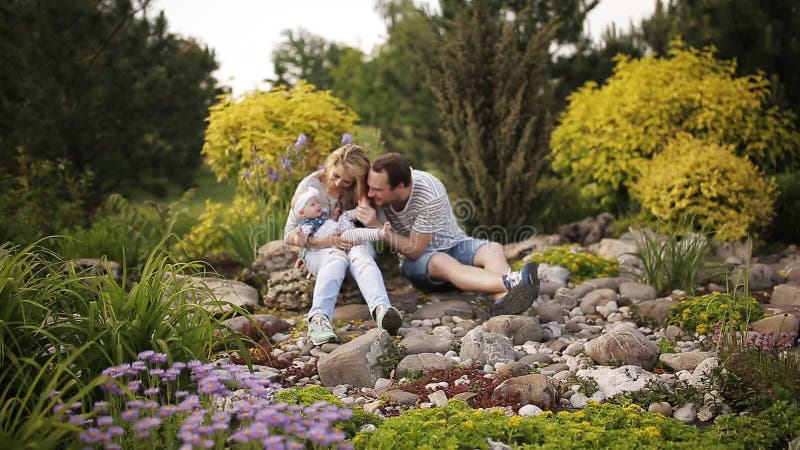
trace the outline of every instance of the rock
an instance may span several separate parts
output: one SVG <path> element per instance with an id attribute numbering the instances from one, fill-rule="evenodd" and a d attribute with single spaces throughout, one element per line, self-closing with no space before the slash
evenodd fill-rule
<path id="1" fill-rule="evenodd" d="M 752 244 L 746 240 L 734 241 L 731 242 L 727 241 L 717 241 L 713 241 L 715 255 L 718 259 L 725 260 L 731 256 L 737 257 L 741 261 L 749 261 L 752 254 Z"/>
<path id="2" fill-rule="evenodd" d="M 569 280 L 570 272 L 565 268 L 544 263 L 539 263 L 537 271 L 540 282 L 541 283 L 551 282 L 565 286 Z"/>
<path id="3" fill-rule="evenodd" d="M 781 333 L 798 333 L 800 330 L 800 322 L 797 317 L 791 314 L 780 314 L 774 316 L 763 318 L 751 324 L 750 329 L 756 332 L 763 334 L 771 333 L 777 341 L 780 337 Z"/>
<path id="4" fill-rule="evenodd" d="M 544 411 L 542 409 L 535 405 L 528 404 L 523 406 L 519 409 L 518 414 L 523 417 L 528 417 L 537 416 L 541 415 Z"/>
<path id="5" fill-rule="evenodd" d="M 588 398 L 585 394 L 581 393 L 574 393 L 569 399 L 571 405 L 575 408 L 584 408 L 588 403 Z"/>
<path id="6" fill-rule="evenodd" d="M 414 406 L 419 400 L 419 395 L 405 391 L 401 390 L 391 390 L 384 393 L 381 397 L 386 403 L 390 404 L 410 406 Z"/>
<path id="7" fill-rule="evenodd" d="M 541 374 L 532 374 L 523 376 L 511 378 L 505 381 L 496 388 L 492 394 L 492 398 L 498 400 L 505 398 L 510 399 L 516 398 L 521 404 L 533 404 L 545 410 L 550 410 L 556 406 L 556 402 L 558 397 L 555 389 L 549 377 Z"/>
<path id="8" fill-rule="evenodd" d="M 704 382 L 711 373 L 713 369 L 719 366 L 719 359 L 716 357 L 709 357 L 698 364 L 696 368 L 692 372 L 690 376 L 687 380 L 688 383 L 696 387 L 701 388 L 704 386 Z"/>
<path id="9" fill-rule="evenodd" d="M 538 296 L 544 296 L 553 297 L 559 289 L 566 287 L 566 283 L 548 282 L 540 282 Z"/>
<path id="10" fill-rule="evenodd" d="M 532 372 L 532 365 L 524 363 L 520 361 L 516 361 L 511 363 L 505 364 L 498 368 L 495 373 L 498 377 L 502 377 L 507 378 L 521 376 L 529 374 Z"/>
<path id="11" fill-rule="evenodd" d="M 563 354 L 570 356 L 576 356 L 584 352 L 584 346 L 582 342 L 572 342 L 564 349 Z"/>
<path id="12" fill-rule="evenodd" d="M 609 302 L 616 301 L 618 296 L 615 290 L 603 288 L 601 289 L 597 289 L 590 292 L 580 301 L 580 309 L 586 314 L 591 314 L 595 312 L 598 305 L 599 306 L 604 305 Z"/>
<path id="13" fill-rule="evenodd" d="M 486 332 L 501 334 L 512 339 L 513 345 L 521 345 L 529 341 L 539 342 L 542 337 L 542 329 L 539 323 L 539 320 L 533 317 L 514 315 L 499 315 L 491 318 L 482 325 Z"/>
<path id="14" fill-rule="evenodd" d="M 415 313 L 415 316 L 420 319 L 427 319 L 440 318 L 446 316 L 457 316 L 465 318 L 471 318 L 475 317 L 475 307 L 471 304 L 465 301 L 457 300 L 447 300 L 445 301 L 433 302 L 426 304 Z"/>
<path id="15" fill-rule="evenodd" d="M 609 213 L 601 213 L 595 218 L 588 217 L 580 221 L 558 226 L 558 233 L 565 242 L 577 242 L 584 246 L 596 243 L 605 237 L 610 236 L 612 231 L 611 224 L 615 217 Z"/>
<path id="16" fill-rule="evenodd" d="M 574 308 L 578 305 L 578 298 L 575 294 L 573 290 L 566 288 L 559 288 L 554 295 L 554 301 L 558 302 L 564 309 L 570 310 Z"/>
<path id="17" fill-rule="evenodd" d="M 589 246 L 589 250 L 598 256 L 608 259 L 614 258 L 618 259 L 622 256 L 627 254 L 634 255 L 638 254 L 638 247 L 635 242 L 608 238 L 604 238 L 599 243 Z"/>
<path id="18" fill-rule="evenodd" d="M 648 285 L 636 282 L 628 282 L 619 284 L 620 295 L 632 299 L 641 301 L 648 300 L 654 300 L 657 296 L 656 289 Z"/>
<path id="19" fill-rule="evenodd" d="M 782 282 L 781 277 L 775 269 L 765 264 L 758 263 L 750 266 L 748 274 L 749 282 L 749 289 L 754 290 L 761 290 L 770 289 Z M 742 269 L 733 272 L 730 278 L 732 284 L 735 283 L 740 282 L 742 278 Z"/>
<path id="20" fill-rule="evenodd" d="M 689 403 L 678 408 L 673 412 L 673 418 L 677 419 L 685 423 L 689 424 L 694 422 L 696 418 L 697 414 L 697 410 L 693 404 Z"/>
<path id="21" fill-rule="evenodd" d="M 659 360 L 674 371 L 688 370 L 692 371 L 703 361 L 715 355 L 709 352 L 695 351 L 688 351 L 690 352 L 676 353 L 664 353 L 659 356 Z"/>
<path id="22" fill-rule="evenodd" d="M 545 353 L 535 353 L 524 356 L 517 361 L 524 364 L 552 364 L 553 360 L 551 356 Z"/>
<path id="23" fill-rule="evenodd" d="M 686 335 L 686 333 L 679 326 L 675 325 L 668 325 L 665 329 L 664 333 L 666 338 L 673 343 L 678 341 L 682 337 Z"/>
<path id="24" fill-rule="evenodd" d="M 659 376 L 645 370 L 637 366 L 629 365 L 616 368 L 602 367 L 591 369 L 584 369 L 576 371 L 576 376 L 593 379 L 597 383 L 598 387 L 607 398 L 623 392 L 635 392 L 644 388 L 650 380 L 659 380 Z"/>
<path id="25" fill-rule="evenodd" d="M 288 310 L 303 311 L 310 308 L 313 294 L 313 289 L 315 278 L 309 275 L 305 269 L 291 269 L 270 272 L 266 293 L 264 297 L 264 304 L 269 307 Z M 356 283 L 351 277 L 347 276 L 342 283 L 337 300 L 337 305 L 358 304 L 366 304 Z"/>
<path id="26" fill-rule="evenodd" d="M 366 333 L 340 346 L 331 352 L 329 356 L 320 360 L 318 364 L 318 372 L 323 385 L 329 387 L 344 384 L 348 384 L 358 387 L 373 387 L 377 379 L 385 376 L 382 369 L 376 365 L 381 356 L 387 355 L 389 347 L 389 336 L 387 332 L 377 328 L 373 328 Z"/>
<path id="27" fill-rule="evenodd" d="M 396 369 L 396 375 L 401 376 L 414 372 L 426 372 L 436 370 L 449 369 L 455 367 L 456 362 L 451 358 L 433 353 L 421 353 L 407 356 L 401 360 Z"/>
<path id="28" fill-rule="evenodd" d="M 670 309 L 676 302 L 670 298 L 662 298 L 658 299 L 639 302 L 636 306 L 636 317 L 650 321 L 660 326 L 664 326 L 669 315 Z"/>
<path id="29" fill-rule="evenodd" d="M 189 276 L 174 274 L 168 274 L 164 277 L 174 277 L 177 283 L 185 283 L 195 289 L 185 290 L 190 302 L 200 305 L 208 311 L 214 314 L 222 314 L 232 311 L 234 306 L 252 312 L 255 307 L 259 305 L 259 295 L 257 290 L 250 285 L 237 281 L 211 277 Z M 211 304 L 216 302 L 222 302 L 222 304 Z"/>
<path id="30" fill-rule="evenodd" d="M 596 307 L 596 312 L 602 316 L 608 319 L 611 315 L 617 312 L 619 308 L 615 301 L 611 301 Z"/>
<path id="31" fill-rule="evenodd" d="M 409 355 L 424 353 L 444 353 L 448 351 L 452 344 L 452 340 L 438 336 L 427 334 L 420 334 L 418 335 L 408 336 L 402 340 L 402 345 L 404 345 Z"/>
<path id="32" fill-rule="evenodd" d="M 239 316 L 223 321 L 223 325 L 230 328 L 235 332 L 252 340 L 257 341 L 265 336 L 270 337 L 277 333 L 281 333 L 291 328 L 290 324 L 275 316 L 267 314 L 257 314 L 251 316 L 252 320 L 244 316 Z"/>
<path id="33" fill-rule="evenodd" d="M 651 341 L 642 333 L 636 329 L 620 326 L 584 344 L 585 353 L 598 363 L 612 366 L 635 365 L 651 371 L 654 367 L 659 353 L 657 345 Z"/>
<path id="34" fill-rule="evenodd" d="M 671 405 L 667 402 L 653 402 L 648 407 L 648 412 L 653 413 L 657 413 L 662 415 L 666 417 L 672 417 L 672 413 L 673 413 Z"/>
<path id="35" fill-rule="evenodd" d="M 443 407 L 448 405 L 449 401 L 447 397 L 445 392 L 441 390 L 437 390 L 429 394 L 428 397 L 429 401 L 437 407 Z"/>
<path id="36" fill-rule="evenodd" d="M 555 300 L 551 300 L 537 305 L 534 308 L 534 312 L 541 323 L 554 322 L 561 323 L 565 323 L 563 308 L 561 303 Z"/>
<path id="37" fill-rule="evenodd" d="M 73 272 L 77 274 L 81 274 L 95 277 L 109 275 L 118 284 L 122 284 L 122 269 L 119 263 L 103 259 L 85 258 L 67 261 L 63 265 L 62 270 L 67 273 Z"/>
<path id="38" fill-rule="evenodd" d="M 480 364 L 488 364 L 492 365 L 498 362 L 510 362 L 514 361 L 514 352 L 511 339 L 503 335 L 495 333 L 485 332 L 479 327 L 469 331 L 461 340 L 462 343 L 459 357 L 463 360 L 469 359 Z"/>
<path id="39" fill-rule="evenodd" d="M 334 315 L 333 320 L 335 321 L 339 320 L 347 322 L 356 321 L 368 321 L 373 320 L 368 307 L 364 304 L 350 304 L 348 305 L 337 306 L 334 311 Z"/>
<path id="40" fill-rule="evenodd" d="M 253 274 L 263 279 L 268 279 L 270 274 L 275 271 L 285 270 L 293 267 L 298 256 L 300 248 L 298 247 L 286 244 L 283 240 L 275 240 L 261 246 L 257 251 L 256 259 L 251 267 Z"/>
<path id="41" fill-rule="evenodd" d="M 800 287 L 787 284 L 781 284 L 774 288 L 770 301 L 770 305 L 783 305 L 800 306 Z"/>
<path id="42" fill-rule="evenodd" d="M 537 235 L 531 237 L 531 238 L 504 246 L 504 253 L 507 260 L 516 260 L 528 254 L 538 252 L 545 249 L 561 245 L 565 242 L 563 240 L 558 234 L 550 235 Z"/>

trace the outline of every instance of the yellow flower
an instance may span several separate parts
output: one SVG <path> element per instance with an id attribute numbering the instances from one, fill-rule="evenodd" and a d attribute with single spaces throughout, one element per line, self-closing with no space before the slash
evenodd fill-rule
<path id="1" fill-rule="evenodd" d="M 522 417 L 520 416 L 514 416 L 509 419 L 508 424 L 511 427 L 515 427 L 519 426 L 522 422 Z"/>
<path id="2" fill-rule="evenodd" d="M 475 428 L 475 424 L 473 421 L 469 420 L 468 420 L 463 423 L 463 425 L 464 427 L 470 430 L 474 429 Z"/>
<path id="3" fill-rule="evenodd" d="M 659 429 L 653 426 L 647 426 L 638 431 L 638 433 L 643 435 L 649 438 L 653 438 L 657 437 L 661 435 Z"/>
<path id="4" fill-rule="evenodd" d="M 705 324 L 701 324 L 696 327 L 696 332 L 699 334 L 705 334 L 707 331 L 707 325 Z"/>

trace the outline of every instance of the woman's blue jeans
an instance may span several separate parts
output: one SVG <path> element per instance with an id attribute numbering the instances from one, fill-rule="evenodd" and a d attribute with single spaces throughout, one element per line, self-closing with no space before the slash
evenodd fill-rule
<path id="1" fill-rule="evenodd" d="M 391 305 L 385 287 L 382 274 L 375 261 L 375 250 L 370 244 L 361 244 L 354 247 L 347 252 L 337 248 L 305 249 L 302 256 L 304 263 L 309 271 L 316 277 L 313 295 L 312 306 L 308 314 L 308 319 L 319 313 L 324 313 L 332 322 L 337 298 L 342 283 L 348 271 L 354 279 L 367 303 L 370 313 L 379 305 Z"/>

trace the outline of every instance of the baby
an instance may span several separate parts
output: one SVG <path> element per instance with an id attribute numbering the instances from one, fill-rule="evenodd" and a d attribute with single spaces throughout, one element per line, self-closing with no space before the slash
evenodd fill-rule
<path id="1" fill-rule="evenodd" d="M 298 227 L 298 232 L 308 237 L 315 237 L 319 238 L 328 236 L 342 230 L 341 237 L 361 244 L 374 241 L 382 240 L 385 231 L 391 228 L 387 221 L 383 228 L 376 229 L 366 228 L 356 228 L 354 224 L 356 220 L 353 209 L 342 213 L 338 207 L 330 217 L 323 213 L 322 205 L 319 201 L 319 191 L 314 188 L 309 188 L 296 197 L 293 209 L 302 219 Z"/>

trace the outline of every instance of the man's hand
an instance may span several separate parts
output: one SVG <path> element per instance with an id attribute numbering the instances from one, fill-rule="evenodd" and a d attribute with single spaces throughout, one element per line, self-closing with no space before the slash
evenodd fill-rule
<path id="1" fill-rule="evenodd" d="M 377 213 L 375 209 L 371 206 L 367 197 L 362 197 L 355 211 L 355 215 L 358 220 L 367 227 L 372 228 L 376 228 L 381 225 L 377 218 Z"/>

